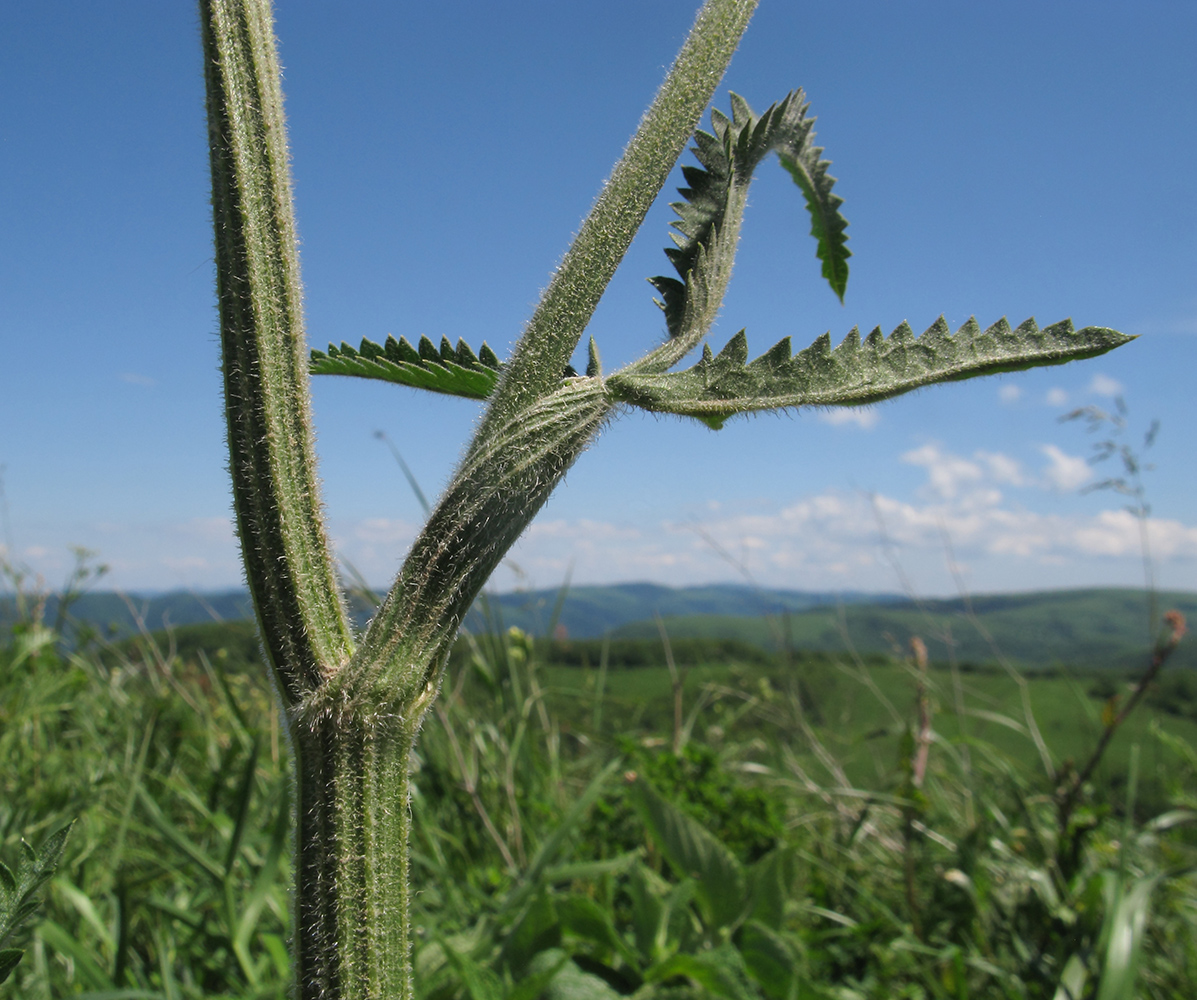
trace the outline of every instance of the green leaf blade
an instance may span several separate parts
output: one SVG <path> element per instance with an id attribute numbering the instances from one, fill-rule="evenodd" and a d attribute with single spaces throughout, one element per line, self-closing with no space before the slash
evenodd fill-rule
<path id="1" fill-rule="evenodd" d="M 747 903 L 747 883 L 743 867 L 727 848 L 700 824 L 663 797 L 643 778 L 638 778 L 629 787 L 629 799 L 660 847 L 662 853 L 679 878 L 692 877 L 695 884 L 695 892 L 708 925 L 719 930 L 732 927 L 744 914 Z"/>
<path id="2" fill-rule="evenodd" d="M 374 379 L 450 395 L 479 400 L 488 398 L 493 392 L 502 368 L 493 351 L 484 342 L 476 355 L 464 340 L 459 340 L 455 349 L 444 337 L 438 350 L 426 336 L 421 338 L 419 348 L 415 348 L 404 338 L 388 337 L 384 346 L 364 338 L 357 350 L 344 342 L 339 348 L 331 344 L 326 352 L 311 350 L 310 370 L 313 375 L 342 375 Z"/>
<path id="3" fill-rule="evenodd" d="M 1098 356 L 1135 338 L 1101 326 L 1075 330 L 1069 320 L 1041 329 L 1030 319 L 1014 330 L 1003 319 L 983 331 L 972 318 L 952 336 L 942 317 L 917 339 L 905 322 L 886 339 L 877 328 L 862 341 L 856 328 L 833 351 L 828 334 L 820 337 L 811 346 L 787 359 L 788 345 L 784 340 L 754 362 L 747 363 L 747 340 L 741 330 L 715 358 L 708 353 L 691 369 L 669 373 L 641 373 L 632 368 L 608 377 L 607 385 L 621 401 L 649 410 L 696 417 L 710 424 L 740 413 L 805 406 L 862 405 L 878 402 L 930 384 L 1021 370 Z"/>
<path id="4" fill-rule="evenodd" d="M 811 234 L 817 241 L 816 255 L 822 264 L 822 275 L 843 303 L 848 279 L 848 258 L 853 255 L 847 248 L 847 221 L 839 211 L 844 199 L 831 191 L 837 179 L 826 173 L 831 162 L 818 159 L 823 150 L 816 146 L 796 156 L 778 154 L 782 165 L 802 191 L 811 220 Z"/>

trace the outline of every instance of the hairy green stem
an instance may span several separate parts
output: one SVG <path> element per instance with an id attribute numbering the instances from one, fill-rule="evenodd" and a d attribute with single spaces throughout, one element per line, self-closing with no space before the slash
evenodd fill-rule
<path id="1" fill-rule="evenodd" d="M 359 706 L 384 703 L 411 706 L 414 698 L 424 705 L 434 696 L 444 653 L 464 614 L 498 562 L 531 521 L 569 467 L 593 437 L 616 402 L 599 376 L 562 382 L 561 375 L 598 302 L 715 90 L 755 9 L 757 0 L 706 0 L 672 68 L 537 307 L 499 383 L 492 402 L 451 485 L 426 524 L 352 662 L 322 691 L 315 711 L 357 711 Z"/>
<path id="2" fill-rule="evenodd" d="M 320 511 L 309 407 L 307 358 L 279 73 L 268 0 L 200 0 L 207 94 L 217 281 L 226 412 L 235 513 L 248 581 L 267 652 L 285 699 L 291 703 L 316 686 L 352 653 L 352 642 Z"/>
<path id="3" fill-rule="evenodd" d="M 593 310 L 723 74 L 757 0 L 708 0 L 671 72 L 529 323 L 480 431 L 356 653 L 339 589 L 320 507 L 309 411 L 302 305 L 279 73 L 269 0 L 200 0 L 208 105 L 219 309 L 234 504 L 249 584 L 267 653 L 287 712 L 298 763 L 294 956 L 301 1000 L 379 1000 L 412 996 L 408 863 L 410 751 L 423 714 L 435 695 L 445 655 L 464 614 L 489 575 L 602 424 L 615 402 L 600 376 L 561 381 L 562 372 Z"/>
<path id="4" fill-rule="evenodd" d="M 473 444 L 488 440 L 492 424 L 512 418 L 521 406 L 551 390 L 568 363 L 598 302 L 709 103 L 756 8 L 758 0 L 708 0 L 699 11 L 694 24 L 669 73 L 541 299 L 511 359 L 492 406 Z"/>
<path id="5" fill-rule="evenodd" d="M 497 428 L 493 440 L 476 446 L 433 511 L 403 567 L 399 579 L 381 605 L 353 661 L 326 684 L 309 708 L 314 713 L 357 713 L 382 704 L 406 716 L 424 709 L 435 695 L 444 655 L 469 607 L 496 566 L 543 505 L 551 492 L 606 419 L 614 403 L 601 378 L 576 378 Z"/>
<path id="6" fill-rule="evenodd" d="M 408 873 L 408 839 L 410 831 L 409 761 L 413 732 L 393 719 L 346 720 L 327 716 L 303 731 L 296 742 L 299 795 L 296 841 L 296 928 L 293 943 L 297 992 L 300 998 L 374 998 L 378 1000 L 408 1000 L 412 995 L 410 960 L 410 893 Z"/>

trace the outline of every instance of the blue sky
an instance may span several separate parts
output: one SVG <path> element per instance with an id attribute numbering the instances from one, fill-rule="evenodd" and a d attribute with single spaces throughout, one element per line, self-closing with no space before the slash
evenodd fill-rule
<path id="1" fill-rule="evenodd" d="M 1103 472 L 1084 462 L 1096 437 L 1057 418 L 1074 407 L 1126 400 L 1134 443 L 1155 417 L 1162 422 L 1146 483 L 1153 510 L 1149 533 L 1161 585 L 1197 590 L 1193 377 L 1197 364 L 1197 196 L 1194 192 L 1197 7 L 1190 3 L 762 3 L 717 99 L 734 89 L 758 108 L 804 86 L 851 225 L 852 273 L 843 307 L 821 281 L 799 193 L 773 163 L 754 186 L 736 273 L 712 346 L 745 326 L 754 354 L 789 334 L 797 344 L 908 320 L 919 332 L 943 313 L 954 328 L 969 317 L 1112 326 L 1141 338 L 1097 361 L 930 389 L 851 414 L 806 412 L 733 421 L 718 433 L 680 420 L 630 414 L 613 424 L 577 465 L 498 575 L 498 587 L 641 579 L 673 584 L 735 579 L 803 589 L 898 590 L 897 563 L 920 594 L 954 593 L 945 538 L 963 582 L 974 591 L 1142 582 L 1138 529 L 1116 494 L 1079 492 Z M 0 402 L 4 545 L 10 559 L 57 583 L 80 544 L 111 566 L 110 583 L 126 589 L 215 588 L 240 583 L 223 455 L 198 25 L 191 4 L 134 0 L 104 5 L 47 0 L 0 12 L 0 228 Z M 507 351 L 687 31 L 696 4 L 679 1 L 340 3 L 278 3 L 311 342 L 447 335 Z M 420 509 L 375 430 L 387 432 L 430 494 L 444 485 L 479 413 L 472 403 L 352 380 L 317 379 L 314 400 L 329 522 L 340 552 L 377 584 L 390 579 L 420 520 Z M 630 360 L 664 335 L 645 277 L 666 272 L 667 196 L 653 210 L 591 325 L 608 369 Z"/>

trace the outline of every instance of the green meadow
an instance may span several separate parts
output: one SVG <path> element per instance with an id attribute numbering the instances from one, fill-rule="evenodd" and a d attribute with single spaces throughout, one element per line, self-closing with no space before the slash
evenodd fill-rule
<path id="1" fill-rule="evenodd" d="M 1106 726 L 1133 694 L 1136 670 L 1065 667 L 1022 672 L 990 659 L 931 659 L 922 670 L 908 643 L 917 632 L 889 618 L 890 654 L 863 635 L 858 652 L 801 647 L 797 628 L 783 644 L 706 636 L 663 622 L 647 637 L 550 641 L 499 628 L 458 639 L 440 698 L 422 732 L 412 801 L 417 991 L 431 1000 L 567 996 L 546 963 L 571 961 L 570 997 L 800 998 L 1178 997 L 1197 994 L 1197 686 L 1190 671 L 1170 665 L 1119 730 L 1066 811 L 1060 791 L 1095 752 Z M 0 996 L 117 998 L 282 997 L 288 993 L 290 753 L 249 622 L 191 625 L 112 642 L 85 626 L 51 629 L 32 602 L 0 640 L 0 824 L 3 858 L 19 876 L 22 838 L 35 847 L 71 823 L 57 871 L 32 896 L 37 906 L 2 945 L 22 953 Z"/>

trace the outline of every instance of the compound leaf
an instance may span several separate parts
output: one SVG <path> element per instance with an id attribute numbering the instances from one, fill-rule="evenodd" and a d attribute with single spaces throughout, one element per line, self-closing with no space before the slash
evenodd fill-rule
<path id="1" fill-rule="evenodd" d="M 653 411 L 693 416 L 717 428 L 729 417 L 739 413 L 800 406 L 859 405 L 876 402 L 930 384 L 1054 364 L 1100 355 L 1134 338 L 1107 328 L 1089 327 L 1077 331 L 1068 319 L 1041 330 L 1031 318 L 1012 331 L 1004 318 L 983 331 L 971 317 L 953 337 L 942 316 L 918 339 L 904 321 L 887 339 L 877 327 L 862 341 L 855 327 L 834 351 L 827 333 L 802 352 L 792 355 L 788 337 L 751 363 L 747 363 L 747 339 L 741 330 L 716 357 L 705 347 L 702 359 L 687 371 L 643 374 L 634 366 L 607 378 L 607 388 L 623 401 Z"/>

